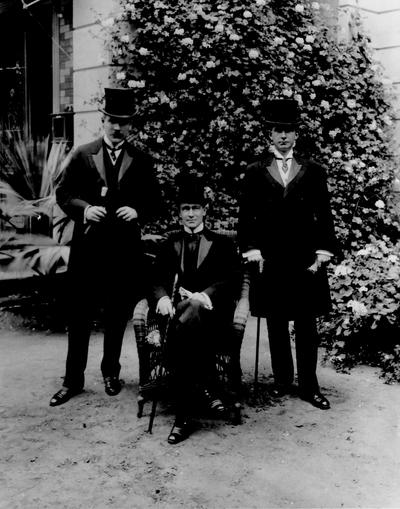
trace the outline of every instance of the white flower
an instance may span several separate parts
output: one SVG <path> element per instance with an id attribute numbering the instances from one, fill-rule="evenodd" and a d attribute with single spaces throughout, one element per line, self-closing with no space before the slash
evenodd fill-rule
<path id="1" fill-rule="evenodd" d="M 312 2 L 311 7 L 316 10 L 319 10 L 320 8 L 320 4 L 317 2 Z"/>
<path id="2" fill-rule="evenodd" d="M 222 119 L 217 121 L 219 127 L 222 128 L 224 128 L 229 124 L 225 121 L 227 120 Z"/>
<path id="3" fill-rule="evenodd" d="M 145 86 L 145 81 L 143 80 L 129 80 L 127 84 L 129 88 L 144 88 Z"/>
<path id="4" fill-rule="evenodd" d="M 295 42 L 299 45 L 303 45 L 304 43 L 304 39 L 300 37 L 296 37 Z"/>
<path id="5" fill-rule="evenodd" d="M 295 7 L 295 11 L 301 13 L 305 12 L 304 11 L 304 6 L 301 4 L 297 4 Z"/>
<path id="6" fill-rule="evenodd" d="M 368 288 L 367 287 L 363 285 L 363 287 L 362 285 L 359 289 L 360 292 L 364 292 L 368 291 Z"/>
<path id="7" fill-rule="evenodd" d="M 305 39 L 307 43 L 311 44 L 313 43 L 315 39 L 313 35 L 307 35 Z"/>
<path id="8" fill-rule="evenodd" d="M 250 49 L 248 53 L 250 58 L 255 59 L 259 57 L 260 55 L 259 51 L 256 49 Z"/>
<path id="9" fill-rule="evenodd" d="M 303 47 L 303 49 L 308 51 L 312 51 L 312 46 L 308 44 L 305 44 Z"/>
<path id="10" fill-rule="evenodd" d="M 190 83 L 195 84 L 199 83 L 197 79 L 193 77 L 192 76 L 189 80 Z"/>
<path id="11" fill-rule="evenodd" d="M 337 136 L 338 132 L 338 130 L 336 129 L 332 130 L 329 131 L 329 136 L 333 138 L 335 138 Z"/>
<path id="12" fill-rule="evenodd" d="M 261 6 L 261 7 L 266 5 L 266 1 L 264 0 L 256 0 L 256 4 L 257 6 Z"/>
<path id="13" fill-rule="evenodd" d="M 188 37 L 183 39 L 181 40 L 183 41 L 181 41 L 183 45 L 188 46 L 193 45 L 193 39 Z"/>
<path id="14" fill-rule="evenodd" d="M 165 15 L 164 18 L 164 24 L 167 24 L 172 23 L 176 20 L 175 19 L 169 16 Z"/>
<path id="15" fill-rule="evenodd" d="M 174 34 L 177 35 L 181 36 L 182 35 L 184 34 L 184 29 L 180 28 L 178 28 L 174 30 Z"/>
<path id="16" fill-rule="evenodd" d="M 110 27 L 114 25 L 114 20 L 113 16 L 102 21 L 101 24 L 104 27 Z"/>
<path id="17" fill-rule="evenodd" d="M 159 347 L 161 346 L 161 337 L 160 333 L 158 329 L 154 330 L 152 330 L 145 338 L 147 343 L 154 346 Z"/>
<path id="18" fill-rule="evenodd" d="M 148 53 L 150 53 L 148 49 L 144 47 L 141 47 L 138 51 L 140 55 L 145 56 L 150 54 Z"/>
<path id="19" fill-rule="evenodd" d="M 274 44 L 278 45 L 282 45 L 284 43 L 284 39 L 278 36 L 276 36 L 273 41 L 274 43 Z"/>
<path id="20" fill-rule="evenodd" d="M 339 276 L 341 275 L 345 276 L 353 272 L 353 269 L 345 265 L 340 265 L 336 266 L 334 273 L 335 276 Z"/>
<path id="21" fill-rule="evenodd" d="M 218 23 L 215 27 L 215 32 L 220 33 L 222 33 L 224 30 L 224 25 L 220 23 Z"/>
<path id="22" fill-rule="evenodd" d="M 229 39 L 233 41 L 237 41 L 240 40 L 241 37 L 238 35 L 234 33 L 233 33 L 229 35 Z"/>
<path id="23" fill-rule="evenodd" d="M 330 109 L 330 103 L 328 101 L 324 100 L 322 100 L 320 104 L 322 108 L 326 109 Z"/>
<path id="24" fill-rule="evenodd" d="M 215 62 L 211 60 L 209 61 L 207 61 L 205 65 L 206 65 L 207 68 L 215 68 L 216 66 Z"/>
<path id="25" fill-rule="evenodd" d="M 295 53 L 293 51 L 289 51 L 287 54 L 287 58 L 292 59 L 295 57 Z"/>
<path id="26" fill-rule="evenodd" d="M 159 101 L 158 97 L 154 96 L 155 97 L 150 97 L 149 100 L 150 103 L 153 104 L 157 103 Z"/>
<path id="27" fill-rule="evenodd" d="M 315 93 L 311 93 L 310 96 L 310 97 L 313 101 L 316 97 L 316 94 Z"/>
<path id="28" fill-rule="evenodd" d="M 160 144 L 164 142 L 164 138 L 160 136 L 158 136 L 156 140 L 156 142 Z"/>
<path id="29" fill-rule="evenodd" d="M 187 74 L 185 73 L 179 73 L 177 79 L 181 81 L 186 79 L 187 78 Z"/>
<path id="30" fill-rule="evenodd" d="M 282 93 L 283 95 L 287 97 L 291 97 L 293 95 L 293 91 L 289 89 L 284 89 Z"/>
<path id="31" fill-rule="evenodd" d="M 368 314 L 368 310 L 366 306 L 361 302 L 354 300 L 352 300 L 348 302 L 347 306 L 352 308 L 353 313 L 358 316 L 364 316 Z"/>
<path id="32" fill-rule="evenodd" d="M 126 35 L 122 35 L 120 38 L 120 41 L 124 43 L 128 43 L 130 39 L 129 35 L 128 34 L 124 34 Z"/>
<path id="33" fill-rule="evenodd" d="M 332 153 L 332 157 L 335 158 L 341 158 L 342 156 L 342 152 L 338 150 L 339 151 L 335 151 Z"/>
<path id="34" fill-rule="evenodd" d="M 320 86 L 322 83 L 320 79 L 316 79 L 312 81 L 312 84 L 315 86 Z"/>
<path id="35" fill-rule="evenodd" d="M 116 75 L 116 79 L 119 80 L 124 80 L 126 77 L 126 73 L 124 72 L 117 72 Z"/>
<path id="36" fill-rule="evenodd" d="M 392 254 L 388 256 L 388 260 L 393 263 L 397 263 L 399 260 L 397 255 Z"/>
<path id="37" fill-rule="evenodd" d="M 355 108 L 356 106 L 356 101 L 353 99 L 348 99 L 346 103 L 349 108 Z"/>
<path id="38" fill-rule="evenodd" d="M 175 101 L 170 101 L 169 105 L 171 109 L 175 109 L 177 106 L 177 102 Z"/>
<path id="39" fill-rule="evenodd" d="M 245 10 L 243 13 L 243 17 L 246 18 L 251 18 L 252 16 L 252 14 L 249 10 Z"/>
<path id="40" fill-rule="evenodd" d="M 292 97 L 299 103 L 297 104 L 301 105 L 303 104 L 303 100 L 301 95 L 300 94 L 296 94 Z"/>
<path id="41" fill-rule="evenodd" d="M 380 209 L 381 209 L 385 208 L 385 204 L 382 200 L 378 200 L 375 202 L 375 206 Z"/>

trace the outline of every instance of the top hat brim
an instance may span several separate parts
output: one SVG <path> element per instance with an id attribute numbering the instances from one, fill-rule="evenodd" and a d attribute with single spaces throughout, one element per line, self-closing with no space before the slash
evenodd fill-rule
<path id="1" fill-rule="evenodd" d="M 121 115 L 110 112 L 103 108 L 99 108 L 99 111 L 104 114 L 110 117 L 119 119 L 124 120 L 129 120 L 134 118 L 137 114 L 136 110 L 134 113 L 127 115 Z"/>
<path id="2" fill-rule="evenodd" d="M 264 123 L 270 126 L 292 127 L 298 127 L 300 123 L 300 121 L 299 120 L 291 122 L 282 122 L 266 120 L 265 119 Z"/>

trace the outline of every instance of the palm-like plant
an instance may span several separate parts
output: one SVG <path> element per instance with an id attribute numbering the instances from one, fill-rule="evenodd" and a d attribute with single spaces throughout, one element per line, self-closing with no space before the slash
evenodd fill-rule
<path id="1" fill-rule="evenodd" d="M 3 248 L 3 261 L 1 271 L 11 273 L 30 270 L 37 274 L 48 274 L 67 264 L 68 249 L 65 245 L 71 226 L 70 222 L 56 206 L 55 190 L 68 158 L 65 143 L 52 144 L 50 148 L 48 139 L 36 141 L 10 137 L 4 142 L 0 142 L 0 217 L 9 227 L 0 233 L 0 249 Z M 26 235 L 24 227 L 18 226 L 17 218 L 26 218 L 32 222 L 43 222 L 50 227 L 45 235 Z M 54 240 L 50 229 L 55 228 L 56 237 Z"/>

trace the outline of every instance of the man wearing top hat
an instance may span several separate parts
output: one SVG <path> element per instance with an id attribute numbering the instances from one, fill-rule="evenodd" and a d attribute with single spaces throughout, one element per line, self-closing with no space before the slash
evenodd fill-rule
<path id="1" fill-rule="evenodd" d="M 273 396 L 280 397 L 291 392 L 294 372 L 288 324 L 294 320 L 299 396 L 320 409 L 330 409 L 329 401 L 321 394 L 316 374 L 318 350 L 318 338 L 316 326 L 316 317 L 330 310 L 329 286 L 325 266 L 336 251 L 336 240 L 324 167 L 314 161 L 303 159 L 294 150 L 299 115 L 297 102 L 292 100 L 270 100 L 265 103 L 266 119 L 272 143 L 272 153 L 248 167 L 244 178 L 239 217 L 239 239 L 243 255 L 247 261 L 261 263 L 263 267 L 261 274 L 254 283 L 251 307 L 255 316 L 266 316 L 272 367 L 274 378 Z"/>
<path id="2" fill-rule="evenodd" d="M 103 136 L 88 144 L 78 147 L 64 173 L 56 194 L 58 204 L 75 223 L 68 266 L 69 288 L 68 349 L 64 382 L 62 387 L 49 402 L 51 406 L 61 405 L 83 390 L 93 310 L 103 307 L 104 327 L 104 347 L 101 367 L 106 393 L 111 396 L 117 395 L 121 389 L 119 360 L 124 332 L 135 302 L 143 293 L 143 256 L 141 244 L 141 228 L 158 212 L 160 201 L 159 187 L 155 177 L 151 157 L 126 142 L 135 116 L 133 90 L 106 88 L 104 108 L 100 109 L 102 113 Z"/>
<path id="3" fill-rule="evenodd" d="M 169 364 L 173 377 L 173 388 L 176 401 L 176 420 L 167 441 L 172 445 L 186 439 L 189 433 L 188 419 L 194 388 L 198 387 L 205 403 L 215 415 L 223 415 L 225 408 L 219 397 L 216 382 L 216 352 L 222 341 L 228 341 L 230 328 L 233 320 L 234 304 L 238 289 L 237 280 L 237 253 L 231 239 L 211 231 L 204 224 L 207 208 L 203 185 L 198 177 L 189 175 L 179 180 L 178 206 L 182 229 L 171 234 L 164 242 L 157 257 L 153 271 L 151 301 L 159 314 L 171 320 L 168 331 L 167 344 Z"/>

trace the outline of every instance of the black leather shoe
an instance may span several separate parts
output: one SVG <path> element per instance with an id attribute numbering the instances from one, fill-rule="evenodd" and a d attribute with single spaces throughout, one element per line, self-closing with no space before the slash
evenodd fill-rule
<path id="1" fill-rule="evenodd" d="M 118 377 L 104 377 L 105 391 L 107 395 L 112 396 L 118 395 L 122 388 L 123 382 L 122 380 L 118 379 Z"/>
<path id="2" fill-rule="evenodd" d="M 290 392 L 289 386 L 278 384 L 274 384 L 269 390 L 269 394 L 274 398 L 280 398 L 286 395 Z"/>
<path id="3" fill-rule="evenodd" d="M 188 421 L 184 421 L 180 422 L 175 421 L 167 440 L 169 444 L 174 445 L 179 443 L 187 439 L 190 434 L 190 427 Z"/>
<path id="4" fill-rule="evenodd" d="M 220 399 L 213 394 L 212 392 L 207 389 L 203 389 L 203 396 L 205 401 L 208 408 L 214 415 L 218 417 L 222 417 L 224 416 L 226 412 L 226 408 Z"/>
<path id="5" fill-rule="evenodd" d="M 330 409 L 330 404 L 327 398 L 326 398 L 320 393 L 312 393 L 310 394 L 300 395 L 303 400 L 307 401 L 317 408 L 324 410 Z"/>
<path id="6" fill-rule="evenodd" d="M 50 401 L 49 405 L 55 407 L 53 406 L 58 406 L 63 404 L 76 395 L 81 393 L 84 389 L 72 389 L 63 387 L 63 388 L 53 395 L 53 396 Z"/>

